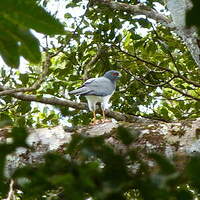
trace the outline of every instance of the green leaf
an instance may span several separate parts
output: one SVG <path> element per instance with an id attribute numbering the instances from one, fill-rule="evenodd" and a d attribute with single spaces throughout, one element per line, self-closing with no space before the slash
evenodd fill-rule
<path id="1" fill-rule="evenodd" d="M 117 135 L 120 140 L 126 145 L 130 145 L 133 141 L 134 140 L 136 135 L 134 135 L 128 131 L 128 129 L 121 126 L 120 126 L 117 131 Z"/>
<path id="2" fill-rule="evenodd" d="M 24 86 L 25 85 L 28 83 L 29 78 L 28 74 L 21 74 L 20 73 L 19 78 L 22 82 Z"/>
<path id="3" fill-rule="evenodd" d="M 199 180 L 200 174 L 200 155 L 195 155 L 197 156 L 192 157 L 186 169 L 188 176 L 190 180 L 192 186 L 196 189 L 197 189 L 198 192 L 200 192 L 200 178 Z"/>
<path id="4" fill-rule="evenodd" d="M 177 200 L 194 200 L 194 195 L 193 197 L 192 191 L 181 189 L 176 192 L 176 196 Z"/>
<path id="5" fill-rule="evenodd" d="M 13 139 L 13 145 L 17 147 L 28 147 L 27 142 L 26 144 L 26 139 L 28 135 L 28 134 L 25 128 L 18 127 L 14 127 L 12 130 L 11 135 Z"/>
<path id="6" fill-rule="evenodd" d="M 146 19 L 142 18 L 138 18 L 140 19 L 137 19 L 137 22 L 144 28 L 150 28 L 151 26 L 150 22 Z"/>
<path id="7" fill-rule="evenodd" d="M 1 56 L 6 64 L 10 66 L 15 67 L 15 68 L 19 66 L 19 52 L 18 48 L 17 41 L 10 37 L 5 36 L 2 32 L 1 23 L 0 25 L 0 29 L 1 33 L 0 38 L 0 52 Z"/>
<path id="8" fill-rule="evenodd" d="M 198 28 L 199 34 L 200 32 L 200 26 L 199 15 L 200 5 L 200 1 L 198 0 L 191 0 L 193 4 L 193 7 L 189 10 L 187 11 L 186 16 L 186 25 L 190 27 L 193 25 L 194 25 Z"/>
<path id="9" fill-rule="evenodd" d="M 10 116 L 8 114 L 4 113 L 0 113 L 0 128 L 3 127 L 7 125 L 11 125 L 12 124 L 12 120 Z"/>
<path id="10" fill-rule="evenodd" d="M 31 109 L 30 102 L 20 101 L 16 111 L 21 113 L 24 114 L 30 111 Z"/>
<path id="11" fill-rule="evenodd" d="M 67 18 L 72 18 L 72 15 L 69 13 L 65 13 L 64 17 Z"/>
<path id="12" fill-rule="evenodd" d="M 162 107 L 160 111 L 160 112 L 165 118 L 169 118 L 168 114 L 168 110 L 164 107 Z"/>
<path id="13" fill-rule="evenodd" d="M 10 21 L 2 17 L 0 17 L 0 27 L 2 28 L 1 31 L 4 31 L 7 35 L 7 37 L 12 38 L 17 42 L 21 42 L 17 45 L 19 45 L 19 50 L 22 55 L 28 60 L 34 63 L 38 63 L 40 61 L 41 57 L 39 46 L 39 42 L 30 32 L 30 31 L 20 28 L 18 25 L 14 24 Z"/>
<path id="14" fill-rule="evenodd" d="M 1 0 L 0 8 L 0 12 L 4 13 L 4 17 L 15 23 L 25 27 L 31 28 L 39 32 L 46 34 L 64 34 L 64 26 L 56 19 L 52 16 L 40 6 L 36 4 L 37 3 L 33 0 L 24 1 L 22 0 Z"/>
<path id="15" fill-rule="evenodd" d="M 176 172 L 174 165 L 166 158 L 163 156 L 159 154 L 155 153 L 151 153 L 150 152 L 149 157 L 154 159 L 157 163 L 159 166 L 162 174 L 171 174 L 175 172 Z"/>
<path id="16" fill-rule="evenodd" d="M 0 33 L 1 31 L 0 40 L 0 53 L 2 57 L 6 64 L 10 66 L 15 68 L 19 66 L 19 59 L 20 55 L 21 55 L 30 62 L 37 63 L 41 60 L 41 55 L 39 46 L 39 42 L 30 31 L 30 29 L 34 29 L 36 31 L 46 34 L 50 35 L 59 34 L 64 34 L 64 26 L 56 19 L 52 16 L 40 6 L 33 0 L 24 1 L 22 0 L 2 0 L 0 4 Z"/>
<path id="17" fill-rule="evenodd" d="M 19 47 L 19 51 L 23 57 L 27 60 L 28 60 L 33 63 L 38 63 L 41 59 L 41 55 L 39 47 L 39 43 L 37 39 L 30 33 L 27 32 L 25 37 L 22 39 L 25 39 L 24 42 L 23 41 Z M 30 38 L 30 40 L 25 40 L 29 38 Z M 30 46 L 28 44 L 29 42 Z"/>

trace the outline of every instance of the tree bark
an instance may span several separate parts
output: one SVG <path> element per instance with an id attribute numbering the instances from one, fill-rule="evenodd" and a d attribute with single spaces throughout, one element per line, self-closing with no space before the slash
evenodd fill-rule
<path id="1" fill-rule="evenodd" d="M 28 129 L 29 135 L 27 139 L 27 143 L 34 148 L 34 152 L 29 150 L 30 149 L 20 148 L 14 153 L 8 156 L 7 161 L 6 173 L 9 177 L 16 168 L 23 165 L 41 162 L 43 160 L 42 156 L 46 153 L 52 151 L 64 152 L 64 150 L 71 140 L 72 134 L 81 134 L 87 137 L 92 137 L 102 135 L 104 136 L 107 143 L 115 148 L 115 150 L 121 153 L 125 153 L 127 148 L 116 136 L 118 126 L 123 126 L 134 134 L 137 134 L 137 139 L 128 147 L 136 149 L 145 160 L 145 155 L 150 152 L 157 152 L 166 156 L 171 160 L 176 157 L 178 161 L 178 165 L 182 166 L 182 164 L 187 157 L 192 155 L 195 153 L 200 153 L 200 119 L 180 121 L 180 122 L 169 123 L 152 121 L 144 119 L 145 120 L 133 123 L 121 122 L 109 122 L 93 126 L 79 127 L 65 127 L 59 126 L 50 128 Z M 0 142 L 9 142 L 9 139 L 6 133 L 9 132 L 9 128 L 2 128 L 0 131 Z"/>
<path id="2" fill-rule="evenodd" d="M 174 157 L 186 157 L 198 152 L 200 152 L 200 119 L 180 121 L 180 122 L 169 123 L 144 119 L 133 116 L 111 111 L 107 111 L 106 113 L 108 117 L 112 117 L 120 122 L 110 122 L 93 126 L 68 128 L 64 128 L 60 126 L 49 128 L 33 129 L 29 129 L 29 136 L 27 140 L 28 144 L 34 148 L 33 152 L 28 149 L 20 148 L 14 153 L 8 156 L 7 163 L 6 172 L 8 176 L 18 167 L 22 165 L 41 162 L 43 160 L 42 156 L 47 152 L 52 151 L 59 151 L 63 153 L 64 145 L 69 143 L 73 134 L 83 134 L 89 137 L 93 137 L 97 135 L 104 135 L 107 143 L 112 146 L 118 151 L 122 153 L 126 151 L 126 147 L 117 139 L 116 135 L 117 127 L 122 126 L 126 127 L 132 132 L 137 132 L 138 134 L 137 140 L 129 148 L 136 148 L 145 158 L 145 154 L 149 152 L 158 152 L 167 156 L 170 160 Z M 185 11 L 191 7 L 191 4 L 189 0 L 168 0 L 167 5 L 171 15 L 175 29 L 174 29 L 180 37 L 181 36 L 191 53 L 196 63 L 200 68 L 199 53 L 199 48 L 196 43 L 197 35 L 195 28 L 185 28 Z M 134 15 L 142 14 L 159 22 L 160 23 L 171 26 L 171 21 L 168 17 L 162 16 L 155 11 L 142 6 L 133 6 L 106 0 L 96 0 L 96 2 L 109 6 L 111 9 L 118 10 L 123 12 L 126 11 Z M 7 93 L 15 98 L 27 101 L 34 101 L 54 105 L 68 106 L 77 109 L 81 109 L 88 110 L 87 105 L 83 103 L 78 103 L 63 99 L 55 98 L 38 97 L 34 95 L 30 95 L 19 93 L 13 93 L 11 90 Z M 11 142 L 7 135 L 10 130 L 9 128 L 2 128 L 0 131 L 0 142 Z M 0 90 L 4 90 L 1 86 Z"/>
<path id="3" fill-rule="evenodd" d="M 187 9 L 188 10 L 192 8 L 192 4 L 190 0 L 175 0 L 177 1 L 171 0 L 167 0 L 167 7 L 171 14 L 172 19 L 175 27 L 176 27 L 175 31 L 182 39 L 184 41 L 190 52 L 197 65 L 200 67 L 200 49 L 198 45 L 197 41 L 199 37 L 198 36 L 197 31 L 195 27 L 187 28 L 186 25 L 185 21 Z"/>

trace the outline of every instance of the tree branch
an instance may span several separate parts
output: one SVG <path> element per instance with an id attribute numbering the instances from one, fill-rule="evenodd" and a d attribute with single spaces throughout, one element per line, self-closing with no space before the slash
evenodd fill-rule
<path id="1" fill-rule="evenodd" d="M 149 7 L 142 4 L 132 5 L 131 5 L 124 3 L 117 2 L 110 0 L 94 0 L 94 4 L 101 4 L 110 7 L 111 9 L 120 11 L 127 12 L 134 15 L 144 15 L 149 18 L 156 20 L 158 22 L 165 24 L 165 25 L 171 23 L 171 20 L 165 16 L 157 12 Z"/>
<path id="2" fill-rule="evenodd" d="M 77 25 L 75 29 L 71 34 L 69 38 L 69 36 L 65 37 L 67 38 L 65 44 L 62 44 L 58 49 L 57 47 L 57 51 L 50 56 L 52 57 L 56 56 L 60 53 L 63 52 L 63 51 L 69 43 L 73 37 L 77 35 L 76 34 L 81 25 L 83 21 L 85 16 L 87 13 L 89 9 L 90 2 L 89 2 L 86 7 L 86 9 L 84 13 L 80 17 L 81 20 L 80 21 Z"/>
<path id="3" fill-rule="evenodd" d="M 134 80 L 133 81 L 137 80 L 138 81 L 142 83 L 143 85 L 151 87 L 162 87 L 166 85 L 176 78 L 175 76 L 174 76 L 168 80 L 163 82 L 159 84 L 155 84 L 147 83 L 144 81 L 145 77 L 147 74 L 140 78 L 138 78 L 132 73 L 126 69 L 121 67 L 120 68 L 133 77 L 134 77 Z M 148 73 L 149 73 L 153 71 L 149 71 Z M 159 73 L 161 73 L 160 71 Z"/>
<path id="4" fill-rule="evenodd" d="M 38 89 L 41 85 L 41 84 L 44 80 L 47 75 L 49 67 L 51 64 L 50 60 L 51 56 L 48 54 L 47 53 L 45 61 L 43 63 L 43 71 L 41 75 L 40 75 L 38 79 L 31 87 L 27 88 L 27 87 L 11 89 L 9 87 L 8 89 L 4 88 L 1 84 L 0 87 L 0 89 L 4 91 L 2 91 L 0 92 L 0 96 L 8 95 L 13 93 L 22 92 L 28 92 Z"/>
<path id="5" fill-rule="evenodd" d="M 191 84 L 194 86 L 199 88 L 200 87 L 200 83 L 193 81 L 184 76 L 179 73 L 181 72 L 176 72 L 168 68 L 166 68 L 162 66 L 157 65 L 157 64 L 150 61 L 145 60 L 141 58 L 136 55 L 134 55 L 128 52 L 121 49 L 121 47 L 114 45 L 113 46 L 117 48 L 118 48 L 118 50 L 126 55 L 136 59 L 148 65 L 150 65 L 154 67 L 170 73 L 174 75 L 174 78 L 179 78 L 185 81 L 186 83 Z"/>
<path id="6" fill-rule="evenodd" d="M 15 200 L 14 187 L 13 188 L 14 184 L 14 180 L 12 179 L 11 178 L 10 185 L 8 196 L 6 199 L 7 200 Z"/>
<path id="7" fill-rule="evenodd" d="M 72 101 L 55 97 L 49 97 L 51 98 L 43 97 L 39 97 L 35 95 L 30 95 L 19 93 L 15 93 L 17 94 L 11 94 L 9 95 L 17 99 L 19 99 L 25 101 L 32 101 L 47 104 L 53 105 L 57 105 L 69 107 L 80 110 L 89 110 L 87 104 L 82 102 L 79 103 Z M 114 111 L 108 110 L 106 110 L 105 113 L 107 117 L 110 117 L 115 119 L 118 121 L 136 122 L 137 121 L 144 120 L 144 119 L 130 115 Z M 97 113 L 101 113 L 102 112 L 101 110 L 97 110 Z"/>
<path id="8" fill-rule="evenodd" d="M 88 78 L 88 76 L 89 68 L 97 62 L 101 56 L 104 51 L 104 47 L 100 46 L 98 50 L 96 55 L 84 66 L 84 70 L 83 79 L 85 82 Z"/>
<path id="9" fill-rule="evenodd" d="M 181 90 L 173 86 L 169 83 L 168 84 L 169 88 L 170 88 L 176 91 L 185 96 L 195 100 L 200 101 L 200 98 L 193 96 L 185 92 L 184 92 Z"/>

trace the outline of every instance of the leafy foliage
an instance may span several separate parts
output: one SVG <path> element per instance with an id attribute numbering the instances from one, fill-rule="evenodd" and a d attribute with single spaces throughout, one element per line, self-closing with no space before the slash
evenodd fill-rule
<path id="1" fill-rule="evenodd" d="M 0 15 L 1 13 L 0 22 L 0 29 L 1 33 L 0 40 L 0 52 L 2 57 L 7 65 L 14 67 L 19 67 L 19 59 L 21 55 L 30 62 L 37 63 L 41 60 L 41 56 L 38 39 L 31 33 L 30 29 L 34 30 L 41 33 L 50 35 L 55 34 L 64 34 L 64 28 L 62 24 L 48 13 L 40 6 L 33 0 L 26 1 L 20 0 L 2 0 L 0 6 Z"/>
<path id="2" fill-rule="evenodd" d="M 121 71 L 122 77 L 118 83 L 117 90 L 112 98 L 112 109 L 128 114 L 166 121 L 179 120 L 200 117 L 199 108 L 200 104 L 199 91 L 199 69 L 196 65 L 187 49 L 178 37 L 167 28 L 160 25 L 152 24 L 152 22 L 139 16 L 135 17 L 124 12 L 114 11 L 107 7 L 99 5 L 95 8 L 87 2 L 75 1 L 65 3 L 61 1 L 67 8 L 65 15 L 65 20 L 70 23 L 65 25 L 66 35 L 54 37 L 53 41 L 47 37 L 48 48 L 46 49 L 47 53 L 52 56 L 47 79 L 34 94 L 41 97 L 47 94 L 75 101 L 76 97 L 67 95 L 67 91 L 69 91 L 80 86 L 83 82 L 82 78 L 86 79 L 91 77 L 100 76 L 106 71 L 110 69 L 115 69 Z M 51 107 L 47 107 L 43 109 L 34 108 L 8 96 L 4 96 L 1 102 L 1 109 L 5 110 L 5 114 L 9 116 L 15 124 L 22 123 L 29 126 L 33 125 L 38 127 L 58 124 L 61 116 L 75 125 L 89 123 L 90 113 L 86 114 L 85 111 L 73 110 L 63 107 L 58 107 L 60 112 Z M 42 73 L 41 67 L 30 64 L 23 73 L 18 70 L 1 69 L 2 84 L 15 88 L 26 87 L 31 87 L 34 82 L 38 80 L 38 74 Z M 86 13 L 82 15 L 74 15 L 69 9 L 79 9 Z M 26 47 L 34 48 L 31 42 L 32 40 L 27 38 Z M 156 8 L 152 2 L 154 1 L 148 1 L 150 7 Z M 30 49 L 24 53 L 28 54 L 33 52 L 38 53 Z M 97 56 L 92 65 L 89 63 Z M 80 101 L 86 101 L 82 96 Z M 21 107 L 26 107 L 21 113 Z M 147 32 L 142 36 L 141 31 Z M 16 55 L 11 58 L 17 60 Z M 38 120 L 33 120 L 32 115 Z M 44 61 L 47 58 L 43 56 Z"/>
<path id="3" fill-rule="evenodd" d="M 121 71 L 122 77 L 118 83 L 117 90 L 111 100 L 112 104 L 112 109 L 127 114 L 165 121 L 182 120 L 200 117 L 199 78 L 199 70 L 186 47 L 178 37 L 170 29 L 141 16 L 133 16 L 129 13 L 113 10 L 100 4 L 94 6 L 92 1 L 59 1 L 66 9 L 64 14 L 65 20 L 64 27 L 40 5 L 47 6 L 52 0 L 35 1 L 9 0 L 1 0 L 0 7 L 0 53 L 7 65 L 0 67 L 0 91 L 3 86 L 10 88 L 31 88 L 38 80 L 43 73 L 45 64 L 48 59 L 48 72 L 45 76 L 45 80 L 34 90 L 23 93 L 27 95 L 35 95 L 39 100 L 42 96 L 65 98 L 75 101 L 77 97 L 69 96 L 67 92 L 80 86 L 84 80 L 91 77 L 100 76 L 106 71 L 112 69 Z M 129 150 L 123 155 L 106 144 L 103 137 L 89 138 L 81 136 L 75 136 L 65 152 L 66 156 L 55 152 L 47 154 L 44 158 L 44 162 L 38 165 L 26 166 L 17 170 L 13 177 L 18 183 L 19 189 L 23 191 L 23 199 L 85 199 L 91 197 L 95 199 L 154 199 L 192 199 L 199 196 L 199 155 L 195 156 L 188 164 L 185 171 L 179 172 L 169 160 L 157 154 L 149 154 L 148 158 L 154 160 L 156 171 L 151 170 L 146 161 L 141 159 L 140 154 L 133 148 L 129 149 L 138 133 L 131 134 L 122 127 L 118 131 L 117 137 Z M 19 99 L 13 94 L 1 96 L 0 103 L 0 125 L 11 125 L 15 127 L 48 127 L 68 122 L 74 125 L 84 125 L 89 123 L 91 114 L 87 112 L 56 105 L 52 106 L 36 104 Z M 12 132 L 13 144 L 0 144 L 0 195 L 4 196 L 8 190 L 8 183 L 3 173 L 6 155 L 10 154 L 18 147 L 27 147 L 25 142 L 26 132 L 24 128 L 14 128 Z M 46 38 L 44 52 L 40 53 L 39 42 L 33 34 L 30 29 L 50 36 Z M 194 7 L 188 14 L 188 25 L 198 25 L 193 16 L 196 16 L 196 10 L 197 1 L 193 1 Z M 23 70 L 10 68 L 19 66 L 19 59 L 21 55 L 31 62 Z M 164 4 L 159 0 L 149 0 L 144 3 L 151 8 L 157 9 L 154 3 Z M 139 2 L 134 0 L 117 1 L 133 5 Z M 77 14 L 76 10 L 81 10 L 83 14 Z M 41 64 L 32 64 L 39 62 L 42 56 Z M 62 35 L 65 27 L 66 34 Z M 80 97 L 81 102 L 86 100 Z M 24 182 L 19 182 L 25 178 Z"/>
<path id="4" fill-rule="evenodd" d="M 6 179 L 4 176 L 4 166 L 6 161 L 6 157 L 7 155 L 12 153 L 13 152 L 19 147 L 28 147 L 28 146 L 25 141 L 26 137 L 27 137 L 27 133 L 25 129 L 23 128 L 16 128 L 18 127 L 14 128 L 13 127 L 12 131 L 10 135 L 13 140 L 11 144 L 8 144 L 4 143 L 0 144 L 0 177 L 1 181 L 0 186 L 0 196 L 3 195 L 7 194 L 8 188 L 9 190 L 9 186 L 10 185 L 6 184 Z"/>
<path id="5" fill-rule="evenodd" d="M 127 148 L 126 152 L 122 153 L 117 152 L 115 148 L 106 144 L 104 136 L 92 137 L 87 137 L 74 134 L 72 140 L 63 153 L 53 152 L 46 154 L 42 163 L 36 165 L 34 164 L 19 168 L 15 172 L 12 177 L 16 182 L 18 189 L 23 191 L 21 198 L 25 200 L 28 199 L 72 199 L 81 200 L 89 198 L 100 200 L 113 199 L 122 199 L 126 200 L 133 199 L 148 199 L 146 200 L 169 199 L 186 200 L 193 199 L 198 194 L 193 191 L 199 192 L 199 181 L 198 177 L 199 171 L 199 155 L 193 157 L 186 167 L 186 171 L 179 171 L 169 160 L 158 154 L 155 153 L 147 155 L 149 160 L 151 158 L 154 163 L 153 169 L 148 165 L 148 161 L 142 160 L 139 152 L 133 148 Z M 11 135 L 14 141 L 12 145 L 13 150 L 19 146 L 25 146 L 25 130 L 20 128 L 14 128 Z M 121 137 L 121 142 L 126 141 L 127 146 L 135 142 L 131 138 L 131 134 L 125 128 L 119 128 L 118 133 Z M 12 146 L 4 143 L 4 148 L 1 148 L 1 155 L 3 157 L 12 151 L 6 151 Z M 1 194 L 5 193 L 8 183 L 1 181 Z M 2 158 L 0 161 L 2 167 L 5 164 Z M 2 175 L 3 168 L 0 169 Z M 50 197 L 52 193 L 55 197 Z M 129 133 L 128 141 L 126 138 Z"/>

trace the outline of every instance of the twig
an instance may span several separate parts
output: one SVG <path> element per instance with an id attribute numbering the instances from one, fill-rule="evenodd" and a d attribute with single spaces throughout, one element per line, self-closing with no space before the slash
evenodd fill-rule
<path id="1" fill-rule="evenodd" d="M 65 44 L 60 46 L 55 53 L 50 56 L 55 57 L 56 56 L 60 53 L 63 52 L 64 49 L 71 40 L 76 34 L 76 33 L 83 21 L 85 16 L 89 9 L 90 1 L 87 5 L 86 9 L 83 15 L 79 17 L 81 18 L 81 19 L 79 23 L 76 27 L 74 31 L 72 32 L 71 37 L 68 37 L 68 39 Z"/>
<path id="2" fill-rule="evenodd" d="M 154 84 L 146 83 L 144 80 L 143 82 L 144 78 L 145 77 L 141 78 L 138 78 L 132 73 L 128 70 L 122 67 L 119 68 L 123 70 L 131 76 L 134 77 L 134 80 L 133 80 L 129 83 L 129 85 L 132 81 L 136 80 L 142 83 L 143 85 L 153 87 L 162 87 L 167 84 L 171 82 L 172 80 L 176 78 L 175 76 L 168 80 L 160 84 Z M 154 72 L 156 73 L 160 73 L 162 72 L 149 71 L 148 73 Z"/>
<path id="3" fill-rule="evenodd" d="M 200 98 L 196 97 L 193 96 L 185 92 L 184 92 L 181 90 L 173 86 L 169 83 L 168 84 L 169 88 L 170 88 L 176 91 L 185 96 L 195 100 L 200 101 Z"/>
<path id="4" fill-rule="evenodd" d="M 44 80 L 45 79 L 47 74 L 48 74 L 48 69 L 51 64 L 50 59 L 50 55 L 49 57 L 48 53 L 45 61 L 43 64 L 43 72 L 38 79 L 31 87 L 27 88 L 28 87 L 19 88 L 11 89 L 7 89 L 2 86 L 0 86 L 0 89 L 5 91 L 1 91 L 0 93 L 0 96 L 8 95 L 13 93 L 22 92 L 28 92 L 38 89 L 41 85 L 41 84 Z"/>
<path id="5" fill-rule="evenodd" d="M 84 66 L 84 70 L 83 79 L 84 81 L 88 79 L 89 68 L 95 64 L 99 59 L 104 51 L 105 50 L 104 47 L 100 46 L 98 50 L 96 55 Z"/>
<path id="6" fill-rule="evenodd" d="M 154 24 L 153 26 L 152 22 L 150 22 L 151 25 L 155 34 L 157 37 L 157 41 L 160 45 L 161 46 L 166 50 L 171 59 L 173 63 L 175 68 L 176 68 L 177 72 L 177 74 L 181 76 L 180 72 L 177 65 L 174 57 L 168 47 L 165 46 L 167 46 L 163 40 L 159 35 L 155 28 L 154 29 Z"/>
<path id="7" fill-rule="evenodd" d="M 183 80 L 187 83 L 191 84 L 196 87 L 200 87 L 200 83 L 198 83 L 189 79 L 186 77 L 180 74 L 180 72 L 175 72 L 172 70 L 171 69 L 160 66 L 152 62 L 145 60 L 141 58 L 136 55 L 130 54 L 130 53 L 123 50 L 118 46 L 114 46 L 119 49 L 119 51 L 125 54 L 138 60 L 144 63 L 155 67 L 159 69 L 161 69 L 174 75 L 175 78 L 179 78 Z"/>
<path id="8" fill-rule="evenodd" d="M 8 196 L 6 199 L 7 200 L 15 200 L 16 199 L 14 194 L 14 190 L 13 187 L 14 183 L 13 179 L 11 179 L 10 184 L 10 186 Z"/>
<path id="9" fill-rule="evenodd" d="M 162 83 L 158 84 L 154 84 L 146 83 L 141 79 L 134 77 L 134 78 L 143 84 L 143 85 L 151 87 L 162 87 L 168 84 L 177 77 L 174 77 L 176 76 L 173 77 L 170 79 Z"/>

